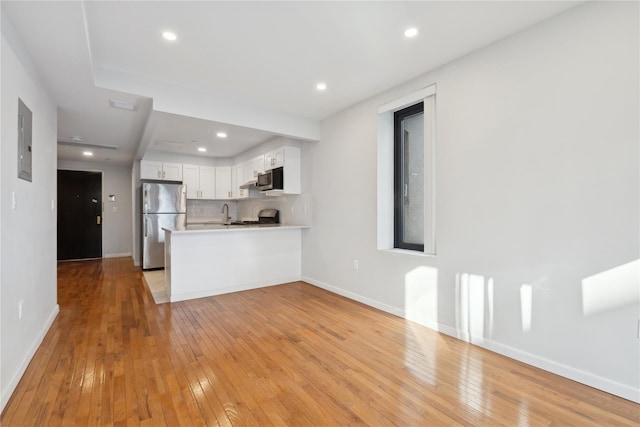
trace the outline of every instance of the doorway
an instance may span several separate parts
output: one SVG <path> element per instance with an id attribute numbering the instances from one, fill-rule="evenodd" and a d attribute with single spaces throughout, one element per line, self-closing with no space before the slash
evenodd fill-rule
<path id="1" fill-rule="evenodd" d="M 58 208 L 57 225 L 57 260 L 63 260 L 102 258 L 102 172 L 73 171 L 69 170 L 57 170 L 57 179 Z"/>

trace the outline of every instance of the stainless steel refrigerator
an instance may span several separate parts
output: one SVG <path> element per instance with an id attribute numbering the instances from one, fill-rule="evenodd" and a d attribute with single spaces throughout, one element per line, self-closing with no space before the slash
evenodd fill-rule
<path id="1" fill-rule="evenodd" d="M 162 227 L 184 227 L 186 223 L 186 186 L 179 184 L 147 183 L 142 183 L 142 269 L 155 269 L 164 267 L 164 255 L 165 233 Z"/>

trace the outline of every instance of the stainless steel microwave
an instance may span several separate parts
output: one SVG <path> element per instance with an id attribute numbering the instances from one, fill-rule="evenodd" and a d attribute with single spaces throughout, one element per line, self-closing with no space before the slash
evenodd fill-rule
<path id="1" fill-rule="evenodd" d="M 258 174 L 257 181 L 257 185 L 258 189 L 262 191 L 273 190 L 283 190 L 283 167 L 280 167 L 269 170 L 262 174 Z"/>

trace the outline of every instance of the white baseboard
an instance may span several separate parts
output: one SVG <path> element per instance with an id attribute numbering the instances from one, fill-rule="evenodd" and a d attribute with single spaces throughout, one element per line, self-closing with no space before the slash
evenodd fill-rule
<path id="1" fill-rule="evenodd" d="M 51 312 L 39 334 L 34 341 L 31 346 L 23 361 L 7 385 L 6 389 L 2 391 L 2 395 L 0 399 L 0 414 L 4 409 L 5 407 L 32 359 L 43 340 L 46 334 L 49 330 L 59 311 L 59 306 L 57 303 Z"/>
<path id="2" fill-rule="evenodd" d="M 484 337 L 471 336 L 467 332 L 461 331 L 446 325 L 439 324 L 437 328 L 430 328 L 445 334 L 519 361 L 569 379 L 640 404 L 640 390 L 634 388 L 591 373 L 586 372 L 537 355 L 520 350 Z"/>
<path id="3" fill-rule="evenodd" d="M 362 303 L 400 317 L 404 318 L 404 310 L 388 305 L 364 296 L 339 288 L 309 277 L 303 276 L 301 280 L 315 286 L 345 297 Z"/>
<path id="4" fill-rule="evenodd" d="M 132 256 L 131 252 L 127 253 L 123 253 L 105 254 L 104 253 L 103 258 L 109 258 L 126 257 L 130 257 Z"/>
<path id="5" fill-rule="evenodd" d="M 616 382 L 545 358 L 537 355 L 525 352 L 501 343 L 482 337 L 474 337 L 467 332 L 441 323 L 429 322 L 429 324 L 421 324 L 426 327 L 483 348 L 541 369 L 606 392 L 640 404 L 640 390 L 627 385 Z M 406 318 L 404 310 L 400 308 L 391 306 L 353 292 L 327 284 L 309 277 L 303 276 L 302 280 L 308 283 L 318 287 L 400 317 Z"/>

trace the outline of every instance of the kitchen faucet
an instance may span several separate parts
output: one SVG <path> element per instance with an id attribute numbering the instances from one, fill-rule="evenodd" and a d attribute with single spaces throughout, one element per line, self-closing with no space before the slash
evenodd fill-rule
<path id="1" fill-rule="evenodd" d="M 222 208 L 221 213 L 225 213 L 225 206 L 226 208 L 226 214 L 224 218 L 224 224 L 228 225 L 229 224 L 231 219 L 229 215 L 229 208 L 228 204 L 225 203 Z"/>

